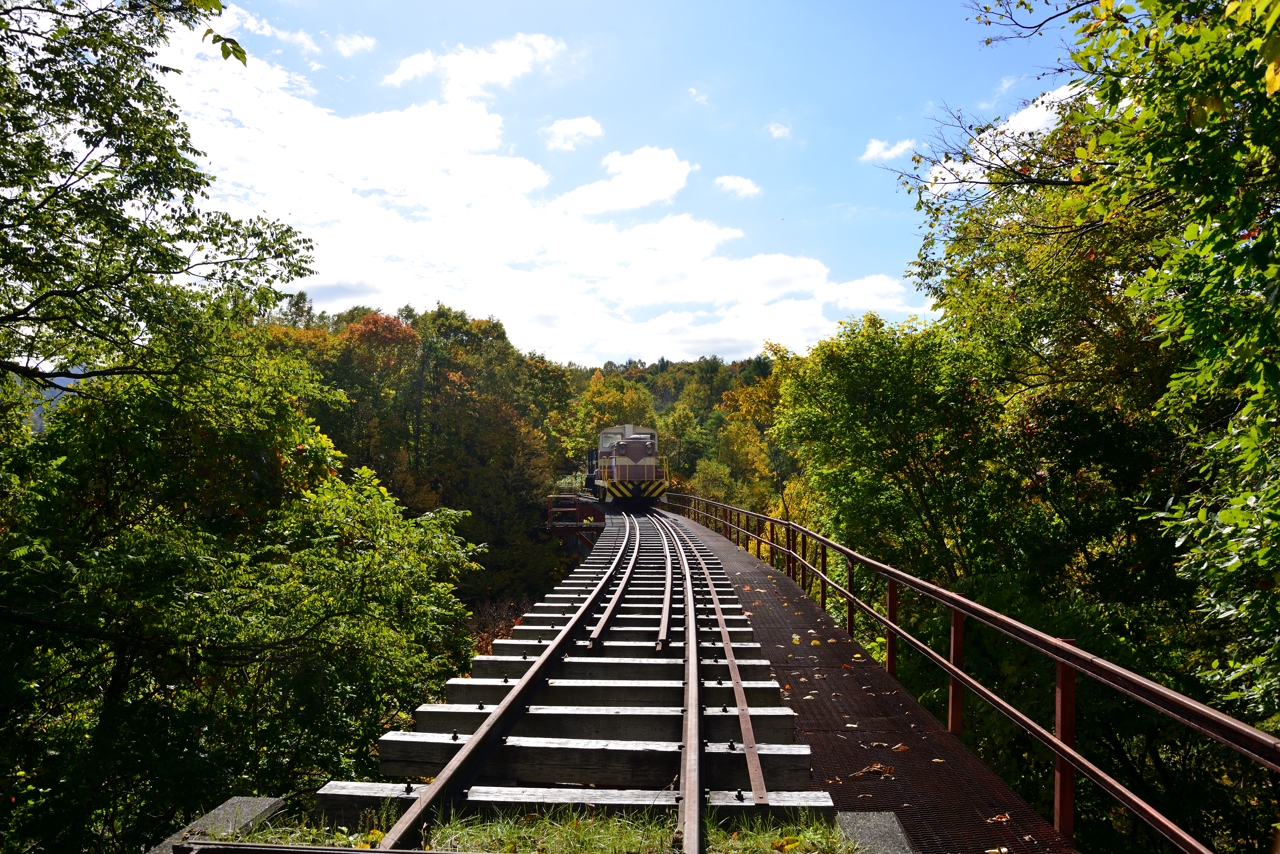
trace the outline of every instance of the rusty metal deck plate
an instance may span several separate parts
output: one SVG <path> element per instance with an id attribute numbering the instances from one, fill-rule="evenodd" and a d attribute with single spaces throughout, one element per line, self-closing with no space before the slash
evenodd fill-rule
<path id="1" fill-rule="evenodd" d="M 975 854 L 1004 848 L 1011 854 L 1074 854 L 1075 849 L 929 713 L 780 570 L 774 570 L 700 524 L 678 516 L 679 523 L 696 532 L 723 563 L 779 684 L 785 685 L 784 702 L 797 713 L 797 741 L 812 746 L 813 790 L 829 791 L 838 811 L 895 812 L 919 854 Z"/>

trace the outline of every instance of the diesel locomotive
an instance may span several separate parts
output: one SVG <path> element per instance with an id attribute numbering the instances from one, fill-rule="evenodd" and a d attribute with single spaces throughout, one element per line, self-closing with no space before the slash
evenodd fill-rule
<path id="1" fill-rule="evenodd" d="M 600 433 L 597 448 L 588 452 L 586 488 L 600 500 L 606 502 L 643 503 L 664 502 L 669 483 L 666 458 L 658 456 L 657 433 L 654 429 L 637 425 L 623 424 L 607 428 Z"/>

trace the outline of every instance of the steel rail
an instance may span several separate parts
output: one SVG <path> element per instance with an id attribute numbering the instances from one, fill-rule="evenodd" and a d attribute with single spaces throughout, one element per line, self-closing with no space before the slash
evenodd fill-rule
<path id="1" fill-rule="evenodd" d="M 900 637 L 930 661 L 968 688 L 1098 785 L 1186 854 L 1212 854 L 1211 850 L 1122 784 L 960 668 L 830 578 L 791 548 L 784 547 L 780 550 L 813 572 L 849 603 L 892 634 Z M 1163 707 L 1095 673 L 1091 665 L 1104 664 L 1103 675 L 1113 671 L 1158 689 L 1160 697 L 1172 697 L 1181 705 L 1200 706 L 1201 710 L 1226 719 L 1240 728 L 1253 729 L 1246 725 L 1129 671 L 1087 653 L 1077 656 L 1059 655 L 1049 650 L 1062 647 L 1065 652 L 1081 653 L 1078 649 L 989 609 L 902 572 L 862 556 L 821 535 L 787 521 L 771 520 L 792 531 L 801 532 L 880 574 L 913 588 L 936 601 L 946 604 L 1059 661 L 1082 672 L 1215 739 L 1268 767 L 1274 768 L 1271 762 Z M 1027 635 L 1006 630 L 989 616 L 1017 628 Z M 1255 730 L 1270 740 L 1280 741 Z"/>
<path id="2" fill-rule="evenodd" d="M 689 536 L 664 518 L 663 522 L 674 536 L 683 539 L 699 564 L 708 589 L 716 617 L 734 694 L 739 719 L 743 750 L 747 766 L 754 804 L 760 806 L 768 805 L 768 796 L 746 695 L 721 603 L 708 567 Z M 686 625 L 686 645 L 689 630 Z M 696 646 L 696 630 L 695 626 L 695 650 Z"/>
<path id="3" fill-rule="evenodd" d="M 701 682 L 699 673 L 700 659 L 697 642 L 696 603 L 692 575 L 681 551 L 677 550 L 680 555 L 684 593 L 684 705 L 680 777 L 681 789 L 677 826 L 681 835 L 681 851 L 685 854 L 703 854 L 703 793 L 701 781 L 701 757 L 703 745 L 701 731 Z M 661 531 L 656 517 L 652 517 L 655 521 L 655 528 Z"/>
<path id="4" fill-rule="evenodd" d="M 595 648 L 598 643 L 603 643 L 602 639 L 617 611 L 623 598 L 639 556 L 641 539 L 639 532 L 639 520 L 632 520 L 636 527 L 636 533 L 633 550 L 625 571 L 617 586 L 607 608 L 589 635 L 588 642 L 589 648 Z"/>
<path id="5" fill-rule="evenodd" d="M 623 512 L 624 533 L 616 555 L 596 586 L 554 639 L 442 770 L 377 845 L 381 849 L 406 849 L 422 847 L 421 829 L 435 809 L 445 815 L 478 774 L 540 689 L 545 685 L 549 671 L 571 647 L 575 637 L 597 606 L 622 560 L 632 535 L 639 541 L 639 526 L 633 517 Z"/>
<path id="6" fill-rule="evenodd" d="M 656 645 L 656 651 L 661 652 L 670 646 L 670 635 L 671 631 L 670 620 L 672 609 L 673 585 L 673 567 L 671 551 L 674 544 L 674 539 L 669 546 L 668 535 L 658 523 L 658 517 L 650 516 L 650 519 L 659 535 L 663 548 L 665 560 L 665 577 L 664 596 Z"/>
<path id="7" fill-rule="evenodd" d="M 757 517 L 805 534 L 816 542 L 823 543 L 866 568 L 964 614 L 1049 657 L 1093 678 L 1097 681 L 1138 701 L 1164 715 L 1216 740 L 1273 771 L 1280 771 L 1280 736 L 1261 731 L 1206 705 L 1078 647 L 1064 642 L 1005 615 L 897 569 L 866 557 L 822 535 L 790 522 L 742 510 L 745 515 Z M 853 596 L 794 551 L 784 546 L 776 546 L 778 551 L 800 561 L 820 578 L 839 590 L 846 599 Z M 891 632 L 901 634 L 901 629 L 894 623 Z M 728 506 L 699 499 L 711 506 Z M 672 494 L 676 499 L 686 496 Z M 694 512 L 707 515 L 691 507 Z"/>

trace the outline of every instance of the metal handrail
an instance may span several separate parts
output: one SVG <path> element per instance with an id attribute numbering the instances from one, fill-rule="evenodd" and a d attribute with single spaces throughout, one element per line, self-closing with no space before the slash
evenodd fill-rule
<path id="1" fill-rule="evenodd" d="M 966 615 L 1077 671 L 1090 677 L 1216 740 L 1269 769 L 1280 772 L 1280 737 L 1266 733 L 1131 671 L 966 598 L 860 554 L 820 534 L 795 523 L 691 495 L 668 493 L 669 502 L 689 516 L 712 520 L 722 533 L 736 532 L 761 545 L 770 547 L 770 564 L 778 553 L 784 556 L 789 576 L 801 573 L 801 566 L 823 583 L 823 604 L 828 586 L 858 610 L 884 627 L 887 640 L 899 637 L 952 676 L 954 705 L 956 682 L 968 688 L 1052 750 L 1055 755 L 1094 781 L 1182 850 L 1194 854 L 1211 854 L 1210 850 L 1080 754 L 1071 745 L 1052 734 L 963 671 L 954 653 L 955 633 Z M 948 660 L 849 591 L 825 574 L 825 552 L 829 549 L 845 556 L 850 565 L 858 564 L 888 579 L 891 589 L 899 583 L 953 610 L 953 659 Z M 821 569 L 806 559 L 807 547 L 793 548 L 802 537 L 822 547 Z M 770 523 L 770 539 L 737 524 L 731 517 Z M 786 544 L 780 546 L 774 533 L 778 526 L 786 533 Z M 958 708 L 950 711 L 952 731 L 958 731 Z"/>

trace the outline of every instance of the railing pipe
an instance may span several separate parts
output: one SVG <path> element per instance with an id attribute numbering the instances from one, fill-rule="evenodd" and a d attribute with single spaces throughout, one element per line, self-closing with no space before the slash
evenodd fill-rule
<path id="1" fill-rule="evenodd" d="M 961 689 L 967 688 L 1052 750 L 1065 765 L 1080 771 L 1186 854 L 1211 854 L 1210 850 L 1078 752 L 1061 735 L 1074 737 L 1073 707 L 1063 709 L 1054 735 L 962 670 L 963 619 L 969 616 L 1054 659 L 1063 673 L 1082 672 L 1161 713 L 1219 741 L 1273 771 L 1280 771 L 1280 737 L 1261 731 L 1139 675 L 970 600 L 864 556 L 806 528 L 804 534 L 845 556 L 850 586 L 855 562 L 886 578 L 894 586 L 896 619 L 896 584 L 901 584 L 947 607 L 952 611 L 952 657 L 959 651 L 959 663 L 953 663 L 821 572 L 813 568 L 848 605 L 851 613 L 854 607 L 887 631 L 886 639 L 898 637 L 950 676 L 949 726 L 953 711 L 958 712 L 962 698 Z M 773 523 L 782 524 L 788 535 L 784 554 L 790 571 L 796 559 L 791 536 L 794 523 L 762 517 L 770 523 L 771 562 L 777 542 Z"/>
<path id="2" fill-rule="evenodd" d="M 1280 736 L 1266 733 L 1126 669 L 957 594 L 862 555 L 815 532 L 816 538 L 865 567 L 939 603 L 962 613 L 1048 656 L 1092 677 L 1098 681 L 1154 709 L 1223 743 L 1273 771 L 1280 771 Z M 842 588 L 842 595 L 853 595 Z"/>

